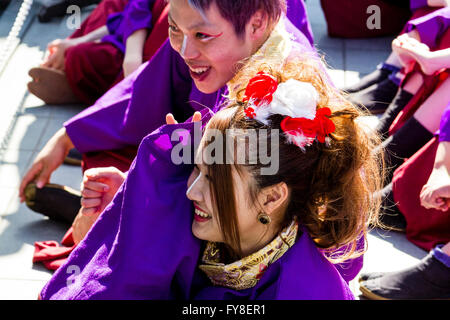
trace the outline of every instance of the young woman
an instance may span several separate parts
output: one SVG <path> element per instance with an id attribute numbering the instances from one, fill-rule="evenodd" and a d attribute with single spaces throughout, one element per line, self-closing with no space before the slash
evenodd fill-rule
<path id="1" fill-rule="evenodd" d="M 251 67 L 236 80 L 236 92 L 230 92 L 231 103 L 212 117 L 208 123 L 197 153 L 195 168 L 174 163 L 175 147 L 181 143 L 186 147 L 196 123 L 169 124 L 145 138 L 140 147 L 138 155 L 117 195 L 105 210 L 80 244 L 41 292 L 41 299 L 349 299 L 353 297 L 336 263 L 362 254 L 363 250 L 357 249 L 359 240 L 365 237 L 367 225 L 377 216 L 377 203 L 371 195 L 380 185 L 379 161 L 371 149 L 377 141 L 356 122 L 360 112 L 340 96 L 335 89 L 327 85 L 321 71 L 306 61 L 292 60 L 280 69 Z M 249 132 L 255 133 L 256 145 L 244 143 Z M 261 145 L 270 146 L 268 154 L 261 151 Z M 265 172 L 275 161 L 277 170 Z M 151 173 L 156 170 L 165 174 L 157 178 Z M 204 123 L 210 118 L 206 109 L 203 113 Z M 78 266 L 76 274 L 69 273 L 71 266 Z M 248 156 L 243 162 L 237 160 L 242 153 Z M 263 160 L 263 155 L 269 156 L 271 163 Z M 220 154 L 233 156 L 220 159 Z"/>

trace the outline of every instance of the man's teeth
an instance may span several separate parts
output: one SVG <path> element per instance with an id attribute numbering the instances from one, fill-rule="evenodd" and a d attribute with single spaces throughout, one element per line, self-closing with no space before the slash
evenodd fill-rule
<path id="1" fill-rule="evenodd" d="M 200 74 L 205 72 L 211 67 L 206 67 L 192 68 L 191 66 L 190 70 L 195 73 Z"/>
<path id="2" fill-rule="evenodd" d="M 195 209 L 195 214 L 196 214 L 201 217 L 205 218 L 209 218 L 211 217 L 207 214 L 197 209 Z"/>

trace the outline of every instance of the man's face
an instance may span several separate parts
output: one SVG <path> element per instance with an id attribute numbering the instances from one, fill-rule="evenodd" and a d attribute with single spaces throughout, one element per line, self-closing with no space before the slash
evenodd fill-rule
<path id="1" fill-rule="evenodd" d="M 190 6 L 187 0 L 170 0 L 169 25 L 169 36 L 172 47 L 181 55 L 189 67 L 191 76 L 193 79 L 197 88 L 204 93 L 211 93 L 215 92 L 225 85 L 236 73 L 238 69 L 238 62 L 252 55 L 254 46 L 254 42 L 247 27 L 244 34 L 239 37 L 235 32 L 233 24 L 222 17 L 215 3 L 212 4 L 209 9 L 204 12 L 204 14 Z"/>

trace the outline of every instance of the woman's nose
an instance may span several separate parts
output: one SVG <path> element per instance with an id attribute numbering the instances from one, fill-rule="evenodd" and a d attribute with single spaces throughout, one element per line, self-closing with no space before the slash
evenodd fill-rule
<path id="1" fill-rule="evenodd" d="M 196 178 L 192 178 L 192 174 L 188 182 L 188 188 L 186 192 L 186 196 L 191 200 L 200 202 L 202 199 L 201 184 L 200 182 L 202 174 L 201 171 Z"/>

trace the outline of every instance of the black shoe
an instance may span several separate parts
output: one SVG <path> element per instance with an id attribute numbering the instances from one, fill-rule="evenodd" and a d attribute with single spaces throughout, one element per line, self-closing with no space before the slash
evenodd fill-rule
<path id="1" fill-rule="evenodd" d="M 379 277 L 360 282 L 360 290 L 365 297 L 375 300 L 395 300 L 418 299 L 450 299 L 450 269 L 436 258 L 430 253 L 415 266 L 398 272 L 391 272 Z"/>
<path id="2" fill-rule="evenodd" d="M 396 95 L 399 88 L 398 85 L 388 78 L 380 82 L 373 85 L 363 90 L 349 95 L 349 100 L 354 104 L 359 107 L 363 109 L 367 108 L 372 114 L 378 114 L 384 112 L 388 107 L 393 100 Z"/>
<path id="3" fill-rule="evenodd" d="M 63 0 L 58 3 L 48 7 L 42 6 L 38 14 L 38 18 L 41 23 L 49 22 L 52 18 L 57 17 L 62 17 L 67 14 L 67 8 L 72 5 L 76 5 L 80 8 L 93 4 L 97 4 L 102 0 Z"/>
<path id="4" fill-rule="evenodd" d="M 74 148 L 70 150 L 68 154 L 64 160 L 64 163 L 67 164 L 77 166 L 81 166 L 82 160 L 82 154 L 76 149 Z"/>
<path id="5" fill-rule="evenodd" d="M 354 93 L 365 89 L 373 85 L 374 84 L 379 83 L 388 78 L 388 77 L 392 72 L 393 71 L 381 68 L 377 69 L 371 73 L 362 78 L 359 82 L 354 85 L 347 87 L 345 87 L 341 90 L 343 90 L 349 93 Z"/>
<path id="6" fill-rule="evenodd" d="M 10 0 L 0 0 L 0 11 L 2 11 L 7 8 L 9 4 L 12 1 Z"/>
<path id="7" fill-rule="evenodd" d="M 81 207 L 81 193 L 68 187 L 55 184 L 47 184 L 41 189 L 37 188 L 36 183 L 29 183 L 25 189 L 25 197 L 26 205 L 32 210 L 48 217 L 53 220 L 60 221 L 72 224 Z"/>
<path id="8" fill-rule="evenodd" d="M 370 273 L 361 273 L 359 277 L 358 282 L 361 282 L 378 278 L 387 274 L 386 272 L 374 272 Z"/>

